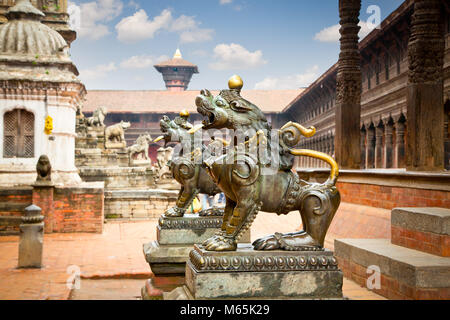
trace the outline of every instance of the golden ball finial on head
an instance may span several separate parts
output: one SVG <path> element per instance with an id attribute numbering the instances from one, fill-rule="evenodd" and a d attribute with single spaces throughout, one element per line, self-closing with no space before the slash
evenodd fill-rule
<path id="1" fill-rule="evenodd" d="M 237 75 L 233 75 L 229 80 L 228 85 L 231 90 L 235 89 L 240 91 L 243 87 L 244 83 L 241 77 Z"/>
<path id="2" fill-rule="evenodd" d="M 180 112 L 180 116 L 183 117 L 189 117 L 190 115 L 190 113 L 185 109 L 184 109 Z"/>

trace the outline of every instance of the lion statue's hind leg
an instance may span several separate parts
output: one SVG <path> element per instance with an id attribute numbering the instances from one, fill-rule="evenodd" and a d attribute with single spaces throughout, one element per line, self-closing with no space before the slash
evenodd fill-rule
<path id="1" fill-rule="evenodd" d="M 276 250 L 299 251 L 316 251 L 323 250 L 325 237 L 332 220 L 340 203 L 340 195 L 336 188 L 317 184 L 308 184 L 300 195 L 297 206 L 300 210 L 300 213 L 305 230 L 300 232 L 284 234 L 279 233 L 257 240 L 253 244 L 255 250 Z"/>

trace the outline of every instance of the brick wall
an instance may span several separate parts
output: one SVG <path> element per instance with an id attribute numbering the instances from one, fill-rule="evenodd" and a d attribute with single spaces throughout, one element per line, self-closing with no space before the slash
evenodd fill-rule
<path id="1" fill-rule="evenodd" d="M 392 209 L 396 207 L 437 207 L 450 208 L 450 192 L 446 191 L 420 189 L 416 188 L 384 186 L 359 183 L 354 183 L 338 182 L 337 187 L 341 194 L 342 201 L 381 208 L 388 209 Z"/>
<path id="2" fill-rule="evenodd" d="M 5 233 L 18 232 L 18 226 L 21 220 L 20 218 L 24 209 L 31 204 L 32 200 L 32 188 L 21 188 L 19 189 L 6 189 L 0 190 L 0 233 Z"/>
<path id="3" fill-rule="evenodd" d="M 54 225 L 53 232 L 60 233 L 74 233 L 78 232 L 85 233 L 102 233 L 104 221 L 104 194 L 103 189 L 97 188 L 56 188 L 54 196 Z"/>
<path id="4" fill-rule="evenodd" d="M 18 232 L 21 221 L 21 217 L 25 208 L 33 203 L 41 207 L 45 220 L 45 233 L 73 233 L 77 232 L 86 233 L 102 233 L 104 220 L 104 193 L 103 188 L 82 186 L 66 188 L 40 187 L 33 190 L 31 187 L 27 188 L 6 189 L 0 190 L 0 232 L 5 234 Z"/>

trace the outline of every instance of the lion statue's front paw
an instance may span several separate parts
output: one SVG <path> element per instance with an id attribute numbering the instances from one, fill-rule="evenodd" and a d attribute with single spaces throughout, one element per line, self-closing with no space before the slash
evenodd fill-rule
<path id="1" fill-rule="evenodd" d="M 234 251 L 237 249 L 237 245 L 236 241 L 232 238 L 226 237 L 222 235 L 216 235 L 211 238 L 207 240 L 203 243 L 203 247 L 208 251 Z"/>
<path id="2" fill-rule="evenodd" d="M 163 214 L 167 217 L 183 217 L 185 212 L 186 211 L 182 209 L 177 207 L 173 207 L 169 209 Z"/>

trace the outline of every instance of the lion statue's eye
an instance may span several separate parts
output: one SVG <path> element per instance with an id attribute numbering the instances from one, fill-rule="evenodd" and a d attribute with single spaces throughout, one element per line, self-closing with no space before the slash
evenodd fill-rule
<path id="1" fill-rule="evenodd" d="M 216 103 L 216 105 L 220 106 L 224 106 L 225 105 L 223 101 L 221 100 L 217 100 Z"/>

